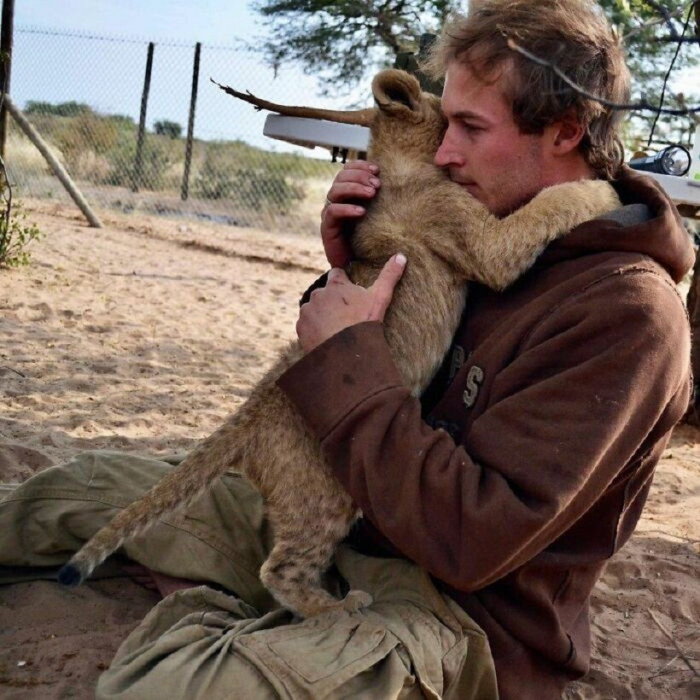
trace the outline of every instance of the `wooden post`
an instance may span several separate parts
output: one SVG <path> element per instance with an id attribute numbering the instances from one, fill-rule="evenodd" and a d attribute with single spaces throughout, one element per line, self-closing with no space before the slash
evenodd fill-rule
<path id="1" fill-rule="evenodd" d="M 419 44 L 419 50 L 418 54 L 407 52 L 401 52 L 397 54 L 394 65 L 394 68 L 403 70 L 415 76 L 419 81 L 422 90 L 426 92 L 430 92 L 439 96 L 443 93 L 444 81 L 434 81 L 420 70 L 420 63 L 427 58 L 430 48 L 437 38 L 437 35 L 427 33 L 420 36 Z"/>
<path id="2" fill-rule="evenodd" d="M 193 142 L 196 102 L 197 98 L 201 49 L 201 43 L 197 42 L 195 48 L 191 96 L 186 145 L 183 179 L 181 189 L 181 200 L 184 201 L 188 199 L 188 194 Z"/>
<path id="3" fill-rule="evenodd" d="M 694 377 L 693 391 L 684 421 L 690 424 L 700 427 L 700 349 L 700 251 L 698 249 L 689 291 L 687 297 L 687 308 L 691 330 L 691 367 Z"/>
<path id="4" fill-rule="evenodd" d="M 14 0 L 3 0 L 2 9 L 2 25 L 0 33 L 0 88 L 3 94 L 10 95 L 11 60 L 13 45 Z M 0 105 L 0 157 L 5 158 L 6 151 L 7 129 L 8 122 L 6 104 Z"/>
<path id="5" fill-rule="evenodd" d="M 145 137 L 146 118 L 153 62 L 154 48 L 154 42 L 149 42 L 147 54 L 147 60 L 143 91 L 142 93 L 140 117 L 138 136 L 133 175 L 132 180 L 132 192 L 138 192 L 142 183 L 143 167 L 143 152 Z"/>
<path id="6" fill-rule="evenodd" d="M 102 224 L 97 216 L 92 210 L 77 187 L 63 167 L 55 158 L 47 145 L 33 126 L 19 109 L 15 106 L 10 97 L 6 95 L 5 102 L 8 112 L 44 157 L 58 178 L 62 183 L 74 201 L 86 217 L 92 227 L 101 228 Z"/>

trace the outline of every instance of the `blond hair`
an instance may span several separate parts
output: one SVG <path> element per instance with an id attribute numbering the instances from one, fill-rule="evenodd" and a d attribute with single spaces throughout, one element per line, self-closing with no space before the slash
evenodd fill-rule
<path id="1" fill-rule="evenodd" d="M 509 47 L 509 39 L 528 52 L 553 64 L 585 92 L 617 104 L 629 102 L 630 76 L 621 42 L 611 28 L 598 4 L 590 0 L 472 0 L 468 15 L 455 15 L 448 21 L 433 48 L 424 70 L 435 78 L 443 77 L 451 61 L 467 64 L 486 81 L 499 79 L 501 69 L 509 63 L 513 66 L 510 80 L 504 81 L 504 94 L 512 104 L 514 119 L 523 133 L 541 133 L 544 127 L 572 112 L 586 130 L 579 147 L 588 164 L 602 177 L 614 178 L 625 158 L 619 131 L 625 112 L 605 106 L 601 102 L 584 96 L 570 87 L 548 67 L 540 65 Z"/>

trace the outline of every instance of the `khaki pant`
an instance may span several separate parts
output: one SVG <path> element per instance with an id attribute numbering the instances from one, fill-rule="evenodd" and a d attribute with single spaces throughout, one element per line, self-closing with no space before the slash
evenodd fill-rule
<path id="1" fill-rule="evenodd" d="M 374 604 L 358 613 L 338 611 L 300 622 L 276 604 L 258 580 L 258 571 L 270 549 L 272 536 L 258 495 L 243 478 L 228 474 L 185 512 L 164 520 L 123 548 L 126 555 L 156 571 L 213 584 L 176 592 L 157 605 L 123 643 L 98 685 L 97 698 L 134 698 L 139 700 L 217 698 L 453 698 L 461 700 L 498 698 L 494 667 L 485 633 L 452 601 L 438 592 L 426 573 L 408 561 L 367 557 L 343 545 L 336 555 L 336 583 L 370 592 Z M 94 452 L 82 454 L 68 464 L 43 471 L 20 487 L 0 486 L 0 559 L 5 581 L 23 574 L 17 567 L 59 565 L 119 509 L 147 490 L 172 466 L 166 462 L 109 452 Z"/>

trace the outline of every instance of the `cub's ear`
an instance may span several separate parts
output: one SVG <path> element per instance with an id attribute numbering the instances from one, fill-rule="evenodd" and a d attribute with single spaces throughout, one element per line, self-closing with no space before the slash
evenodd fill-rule
<path id="1" fill-rule="evenodd" d="M 422 92 L 418 80 L 413 76 L 403 71 L 395 69 L 388 69 L 377 74 L 373 80 L 372 89 L 377 107 L 383 112 L 399 115 L 408 111 L 415 113 L 419 112 L 422 99 Z"/>

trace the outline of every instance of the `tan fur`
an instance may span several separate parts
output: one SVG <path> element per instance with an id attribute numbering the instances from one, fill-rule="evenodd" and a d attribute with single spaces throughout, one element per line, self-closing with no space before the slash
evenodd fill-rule
<path id="1" fill-rule="evenodd" d="M 354 233 L 352 243 L 356 259 L 349 272 L 354 282 L 369 286 L 389 257 L 402 250 L 409 262 L 385 319 L 385 335 L 406 386 L 417 396 L 427 387 L 450 345 L 464 308 L 467 280 L 476 280 L 502 290 L 525 271 L 550 241 L 580 223 L 619 207 L 619 201 L 609 184 L 598 180 L 568 183 L 542 191 L 533 201 L 505 219 L 495 219 L 485 208 L 431 163 L 445 128 L 438 98 L 421 93 L 416 79 L 398 70 L 380 72 L 372 84 L 377 106 L 372 116 L 370 158 L 379 164 L 383 187 Z M 337 600 L 322 588 L 322 576 L 331 561 L 336 546 L 347 534 L 359 510 L 327 468 L 318 443 L 274 380 L 304 354 L 294 341 L 260 383 L 245 404 L 144 497 L 121 512 L 110 524 L 97 533 L 69 562 L 82 579 L 119 546 L 169 512 L 190 502 L 228 469 L 244 474 L 262 494 L 275 535 L 275 547 L 261 570 L 261 579 L 279 602 L 305 617 L 341 606 L 367 605 L 368 595 L 353 591 L 344 602 Z M 265 107 L 284 114 L 286 108 L 264 102 Z M 314 109 L 302 108 L 302 116 L 319 116 Z M 257 99 L 226 90 L 255 104 Z M 325 110 L 322 118 L 333 118 Z"/>

